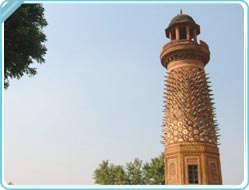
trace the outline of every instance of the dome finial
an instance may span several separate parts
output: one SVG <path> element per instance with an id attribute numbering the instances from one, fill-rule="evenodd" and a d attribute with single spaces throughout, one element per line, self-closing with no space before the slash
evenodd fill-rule
<path id="1" fill-rule="evenodd" d="M 182 9 L 180 9 L 180 14 L 182 14 Z"/>

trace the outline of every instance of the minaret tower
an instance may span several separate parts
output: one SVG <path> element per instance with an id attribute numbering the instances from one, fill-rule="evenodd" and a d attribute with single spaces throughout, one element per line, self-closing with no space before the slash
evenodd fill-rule
<path id="1" fill-rule="evenodd" d="M 164 130 L 163 142 L 165 145 L 165 180 L 166 184 L 222 184 L 220 160 L 218 145 L 218 128 L 216 123 L 213 105 L 211 92 L 208 79 L 204 69 L 210 58 L 209 46 L 203 41 L 198 42 L 197 37 L 200 33 L 200 26 L 189 16 L 181 13 L 174 17 L 165 31 L 167 37 L 171 41 L 163 46 L 160 56 L 162 65 L 167 69 L 167 76 L 165 82 L 166 89 L 164 93 L 165 103 L 165 116 L 163 124 Z"/>

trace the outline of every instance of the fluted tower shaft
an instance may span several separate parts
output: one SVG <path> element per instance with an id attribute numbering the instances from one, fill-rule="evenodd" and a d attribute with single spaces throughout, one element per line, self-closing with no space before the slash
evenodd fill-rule
<path id="1" fill-rule="evenodd" d="M 173 18 L 169 26 L 166 30 L 166 36 L 172 40 L 163 47 L 160 55 L 162 64 L 168 71 L 165 83 L 165 90 L 164 94 L 165 104 L 165 117 L 163 123 L 164 130 L 163 141 L 165 145 L 165 170 L 166 184 L 220 184 L 222 183 L 220 162 L 218 144 L 219 137 L 218 132 L 218 126 L 215 117 L 213 102 L 209 81 L 204 69 L 209 60 L 210 56 L 208 45 L 204 41 L 197 42 L 197 36 L 200 32 L 200 28 L 190 16 L 181 14 Z"/>

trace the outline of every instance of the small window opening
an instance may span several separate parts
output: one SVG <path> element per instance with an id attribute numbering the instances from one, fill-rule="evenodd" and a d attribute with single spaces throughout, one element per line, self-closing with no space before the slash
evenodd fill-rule
<path id="1" fill-rule="evenodd" d="M 171 40 L 175 40 L 176 38 L 176 36 L 175 31 L 171 31 Z"/>
<path id="2" fill-rule="evenodd" d="M 180 31 L 179 29 L 180 35 L 180 39 L 186 39 L 186 27 L 180 27 Z"/>
<path id="3" fill-rule="evenodd" d="M 188 176 L 189 184 L 198 184 L 198 169 L 197 165 L 188 165 Z"/>
<path id="4" fill-rule="evenodd" d="M 192 29 L 190 29 L 190 35 L 191 41 L 194 37 L 194 30 Z"/>

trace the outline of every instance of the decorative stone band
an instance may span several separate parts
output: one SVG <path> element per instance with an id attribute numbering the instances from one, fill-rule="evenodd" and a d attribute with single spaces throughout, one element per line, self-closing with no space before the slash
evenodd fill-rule
<path id="1" fill-rule="evenodd" d="M 168 72 L 172 72 L 171 71 L 180 67 L 187 67 L 191 66 L 201 68 L 199 69 L 204 69 L 204 65 L 205 66 L 202 61 L 195 60 L 189 59 L 187 60 L 186 58 L 185 60 L 181 60 L 171 61 L 168 65 Z"/>
<path id="2" fill-rule="evenodd" d="M 200 143 L 194 143 L 188 144 L 190 143 L 182 144 L 184 143 L 178 144 L 176 144 L 167 146 L 166 150 L 164 151 L 166 152 L 168 156 L 176 154 L 180 152 L 183 153 L 202 153 L 206 153 L 214 155 L 219 155 L 219 149 L 214 145 L 210 143 L 202 143 L 198 142 Z"/>
<path id="3" fill-rule="evenodd" d="M 176 41 L 178 42 L 173 41 L 165 45 L 162 49 L 160 56 L 161 60 L 161 64 L 166 68 L 168 69 L 168 65 L 173 61 L 184 60 L 195 60 L 199 61 L 203 63 L 202 65 L 206 65 L 208 62 L 210 58 L 210 54 L 208 46 L 205 42 L 201 41 L 200 40 L 200 44 L 197 43 L 192 41 L 188 41 L 184 40 L 185 41 Z"/>

